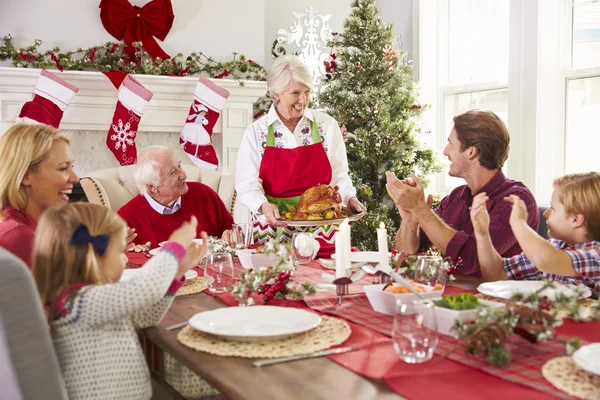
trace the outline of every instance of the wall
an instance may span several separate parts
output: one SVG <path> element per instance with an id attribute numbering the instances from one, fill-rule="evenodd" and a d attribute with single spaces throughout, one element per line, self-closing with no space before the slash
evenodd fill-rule
<path id="1" fill-rule="evenodd" d="M 418 0 L 376 0 L 377 4 L 380 9 L 380 13 L 382 20 L 386 23 L 394 23 L 394 33 L 398 35 L 401 42 L 401 49 L 407 51 L 409 60 L 413 59 L 414 54 L 412 49 L 413 45 L 413 25 L 412 21 L 413 15 L 413 1 L 420 1 Z"/>
<path id="2" fill-rule="evenodd" d="M 224 1 L 202 0 L 172 0 L 175 17 L 172 29 L 164 42 L 157 41 L 165 51 L 173 57 L 178 51 L 186 55 L 194 51 L 200 51 L 221 61 L 230 60 L 233 52 L 241 53 L 256 61 L 264 59 L 264 36 L 265 0 L 230 0 Z M 87 47 L 115 40 L 102 26 L 99 16 L 99 0 L 54 0 L 50 1 L 36 0 L 0 0 L 0 37 L 10 32 L 18 47 L 29 45 L 37 38 L 44 41 L 43 49 L 58 46 L 62 49 L 74 49 L 78 47 Z M 147 0 L 130 0 L 131 4 L 141 6 L 148 2 Z"/>

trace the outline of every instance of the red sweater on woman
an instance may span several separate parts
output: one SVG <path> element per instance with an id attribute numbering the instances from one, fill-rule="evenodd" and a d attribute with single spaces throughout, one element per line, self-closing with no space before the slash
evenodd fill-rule
<path id="1" fill-rule="evenodd" d="M 122 217 L 130 228 L 134 228 L 138 234 L 133 243 L 144 244 L 149 241 L 151 248 L 157 247 L 159 243 L 167 240 L 173 231 L 180 227 L 182 223 L 189 221 L 192 215 L 198 219 L 197 238 L 203 230 L 210 236 L 220 237 L 224 231 L 230 229 L 234 221 L 223 202 L 215 191 L 200 182 L 188 182 L 189 191 L 181 197 L 181 208 L 173 214 L 161 214 L 154 210 L 143 195 L 139 194 L 118 210 L 118 214 Z"/>
<path id="2" fill-rule="evenodd" d="M 35 230 L 38 222 L 28 214 L 7 205 L 2 211 L 4 218 L 0 223 L 0 246 L 14 254 L 24 261 L 28 265 L 31 270 L 32 267 L 32 256 L 35 237 Z"/>

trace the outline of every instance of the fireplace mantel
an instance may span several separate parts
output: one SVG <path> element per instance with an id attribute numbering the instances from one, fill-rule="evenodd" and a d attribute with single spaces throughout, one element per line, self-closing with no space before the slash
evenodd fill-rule
<path id="1" fill-rule="evenodd" d="M 67 131 L 100 131 L 106 133 L 110 125 L 117 101 L 117 91 L 108 79 L 100 72 L 78 71 L 66 71 L 62 72 L 52 70 L 50 71 L 80 89 L 64 114 L 60 128 Z M 139 132 L 179 132 L 185 121 L 193 98 L 192 94 L 199 77 L 178 77 L 143 75 L 133 75 L 137 80 L 155 94 L 146 109 L 139 127 Z M 236 80 L 213 79 L 214 83 L 231 92 L 220 118 L 215 126 L 214 133 L 222 133 L 220 142 L 214 142 L 218 153 L 222 155 L 222 172 L 226 174 L 235 174 L 235 162 L 241 137 L 245 129 L 253 122 L 253 103 L 266 93 L 266 81 L 245 81 L 243 86 Z M 40 70 L 8 67 L 0 67 L 0 135 L 14 123 L 23 103 L 32 99 L 35 85 L 40 74 Z"/>

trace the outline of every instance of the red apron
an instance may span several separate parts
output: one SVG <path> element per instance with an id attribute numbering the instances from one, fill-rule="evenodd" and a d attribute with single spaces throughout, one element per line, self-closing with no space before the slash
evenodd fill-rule
<path id="1" fill-rule="evenodd" d="M 311 127 L 313 144 L 292 149 L 276 148 L 273 125 L 269 125 L 266 142 L 266 147 L 261 161 L 259 173 L 267 199 L 282 211 L 293 205 L 297 206 L 301 194 L 308 189 L 319 184 L 330 184 L 332 177 L 332 169 L 322 143 L 322 139 L 315 121 L 311 121 Z M 332 228 L 320 227 L 314 230 L 315 237 L 320 243 L 319 256 L 329 256 L 334 252 L 333 239 L 334 232 L 330 232 Z M 276 236 L 277 229 L 266 223 L 261 223 L 255 217 L 253 225 L 255 243 L 262 243 Z M 292 233 L 304 229 L 291 227 L 283 229 L 282 240 L 291 240 Z"/>

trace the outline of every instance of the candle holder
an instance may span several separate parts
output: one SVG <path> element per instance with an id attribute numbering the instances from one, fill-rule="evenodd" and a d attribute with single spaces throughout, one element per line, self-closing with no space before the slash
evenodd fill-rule
<path id="1" fill-rule="evenodd" d="M 336 286 L 336 293 L 338 297 L 338 304 L 341 304 L 343 300 L 343 296 L 348 295 L 349 293 L 349 284 L 353 282 L 350 278 L 346 277 L 342 277 L 334 280 L 333 282 Z"/>

